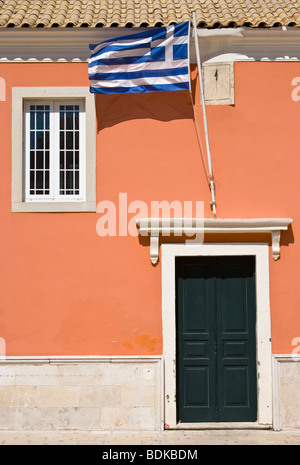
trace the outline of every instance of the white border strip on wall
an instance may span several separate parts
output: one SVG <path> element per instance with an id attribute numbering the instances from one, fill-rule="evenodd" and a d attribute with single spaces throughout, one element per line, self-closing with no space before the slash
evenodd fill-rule
<path id="1" fill-rule="evenodd" d="M 121 362 L 139 362 L 143 363 L 146 362 L 153 363 L 162 361 L 162 356 L 95 356 L 75 356 L 70 356 L 0 356 L 0 363 L 47 363 L 85 363 L 89 362 L 93 363 L 106 362 L 112 363 Z"/>
<path id="2" fill-rule="evenodd" d="M 17 63 L 30 62 L 87 62 L 90 56 L 89 43 L 98 43 L 103 40 L 122 35 L 132 34 L 133 30 L 129 28 L 82 28 L 78 27 L 68 28 L 4 28 L 0 29 L 0 40 L 1 44 L 0 61 Z M 202 48 L 201 52 L 204 60 L 240 61 L 271 60 L 300 61 L 300 50 L 299 41 L 300 31 L 296 27 L 284 28 L 268 28 L 238 27 L 240 28 L 199 29 L 197 33 Z M 196 62 L 194 42 L 191 40 L 191 64 Z M 150 28 L 133 28 L 135 32 L 141 32 Z"/>

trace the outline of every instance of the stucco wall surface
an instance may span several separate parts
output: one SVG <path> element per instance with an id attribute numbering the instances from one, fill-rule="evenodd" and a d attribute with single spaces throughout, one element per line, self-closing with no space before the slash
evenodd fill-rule
<path id="1" fill-rule="evenodd" d="M 139 95 L 97 96 L 95 101 L 97 116 L 97 203 L 108 200 L 116 205 L 116 236 L 99 237 L 96 227 L 102 213 L 11 213 L 11 87 L 88 86 L 87 63 L 0 63 L 0 75 L 6 82 L 6 100 L 0 102 L 0 131 L 1 175 L 0 190 L 1 250 L 0 336 L 5 342 L 5 355 L 162 355 L 161 282 L 161 263 L 154 267 L 150 263 L 149 242 L 130 235 L 119 235 L 120 193 L 126 194 L 127 205 L 137 200 L 145 201 L 150 216 L 152 201 L 203 201 L 205 217 L 211 218 L 210 195 L 195 130 L 192 108 L 188 93 L 176 92 Z M 299 126 L 300 102 L 294 100 L 292 80 L 300 74 L 299 64 L 290 62 L 236 62 L 235 67 L 235 105 L 207 106 L 207 115 L 213 165 L 216 183 L 217 214 L 219 218 L 293 218 L 292 228 L 282 234 L 280 259 L 275 263 L 270 253 L 270 297 L 273 353 L 291 353 L 295 348 L 292 341 L 299 336 L 299 309 L 300 294 L 298 271 L 300 248 L 297 244 L 300 214 L 298 195 L 300 160 L 299 154 L 300 138 Z M 195 101 L 203 147 L 205 148 L 196 68 L 192 72 Z M 222 240 L 269 240 L 264 237 L 222 237 Z M 129 212 L 128 220 L 135 216 Z"/>

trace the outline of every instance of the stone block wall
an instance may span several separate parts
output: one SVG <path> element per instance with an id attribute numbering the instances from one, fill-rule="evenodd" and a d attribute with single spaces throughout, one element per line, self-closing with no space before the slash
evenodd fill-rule
<path id="1" fill-rule="evenodd" d="M 300 428 L 300 359 L 298 358 L 293 360 L 292 358 L 289 360 L 283 360 L 280 362 L 279 393 L 279 410 L 281 426 L 282 429 L 289 428 Z"/>
<path id="2" fill-rule="evenodd" d="M 161 403 L 162 383 L 160 358 L 83 358 L 73 359 L 5 359 L 0 361 L 0 429 L 5 430 L 158 430 L 162 428 L 162 412 Z"/>

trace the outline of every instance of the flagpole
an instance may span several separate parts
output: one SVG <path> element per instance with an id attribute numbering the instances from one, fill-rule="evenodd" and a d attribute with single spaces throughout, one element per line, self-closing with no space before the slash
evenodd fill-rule
<path id="1" fill-rule="evenodd" d="M 192 93 L 192 91 L 190 88 L 190 96 L 192 105 L 193 113 L 194 125 L 196 130 L 197 138 L 199 146 L 201 152 L 201 156 L 206 177 L 207 177 L 209 186 L 210 188 L 209 179 L 208 168 L 207 168 L 204 157 L 204 152 L 203 148 L 199 131 L 199 129 L 196 116 L 194 105 Z"/>
<path id="2" fill-rule="evenodd" d="M 212 166 L 209 141 L 208 132 L 206 112 L 205 103 L 203 83 L 201 62 L 200 53 L 197 34 L 196 17 L 195 12 L 193 12 L 193 24 L 195 44 L 196 55 L 198 71 L 200 87 L 201 102 L 203 115 L 203 119 L 205 135 L 207 154 L 208 161 L 209 179 L 211 193 L 212 199 L 211 204 L 213 211 L 214 218 L 217 218 L 216 211 L 215 191 L 214 176 Z"/>

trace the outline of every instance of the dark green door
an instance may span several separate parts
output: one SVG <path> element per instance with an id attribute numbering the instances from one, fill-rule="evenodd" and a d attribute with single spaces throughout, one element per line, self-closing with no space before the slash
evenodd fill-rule
<path id="1" fill-rule="evenodd" d="M 256 421 L 257 417 L 256 335 L 255 260 L 252 256 L 222 257 L 176 257 L 176 282 L 177 334 L 176 370 L 177 392 L 177 419 L 182 422 L 247 422 Z"/>

